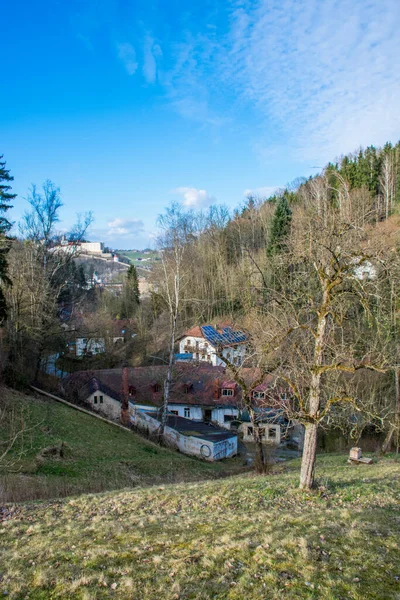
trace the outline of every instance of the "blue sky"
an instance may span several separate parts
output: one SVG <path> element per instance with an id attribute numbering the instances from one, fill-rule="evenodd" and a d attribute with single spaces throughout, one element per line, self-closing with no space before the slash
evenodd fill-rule
<path id="1" fill-rule="evenodd" d="M 361 146 L 400 139 L 400 2 L 396 0 L 168 0 L 35 0 L 15 0 L 2 5 L 2 33 L 0 39 L 3 87 L 0 102 L 0 148 L 15 179 L 14 190 L 19 194 L 11 217 L 17 221 L 27 206 L 25 199 L 29 185 L 51 179 L 61 190 L 64 203 L 60 228 L 72 225 L 76 213 L 92 210 L 96 218 L 90 236 L 116 248 L 143 247 L 153 242 L 156 217 L 173 199 L 197 208 L 216 202 L 235 208 L 249 189 L 263 195 L 299 176 L 308 176 L 327 161 Z"/>

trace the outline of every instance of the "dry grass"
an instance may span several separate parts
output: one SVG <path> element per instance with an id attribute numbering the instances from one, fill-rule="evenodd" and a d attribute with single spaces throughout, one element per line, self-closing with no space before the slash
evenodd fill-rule
<path id="1" fill-rule="evenodd" d="M 269 477 L 239 476 L 224 480 L 154 487 L 138 490 L 89 495 L 44 504 L 15 507 L 13 517 L 5 521 L 0 531 L 1 592 L 10 598 L 53 599 L 98 599 L 102 598 L 188 600 L 228 599 L 235 600 L 315 598 L 337 600 L 351 598 L 355 600 L 400 598 L 399 509 L 400 465 L 394 460 L 382 460 L 376 465 L 357 467 L 347 465 L 343 456 L 324 456 L 319 459 L 318 475 L 320 486 L 316 492 L 304 493 L 297 490 L 298 460 L 286 465 Z"/>

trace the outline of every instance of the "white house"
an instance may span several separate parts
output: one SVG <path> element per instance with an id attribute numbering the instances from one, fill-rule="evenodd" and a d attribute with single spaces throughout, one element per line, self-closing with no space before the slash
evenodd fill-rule
<path id="1" fill-rule="evenodd" d="M 183 403 L 179 404 L 172 402 L 168 404 L 168 410 L 169 414 L 194 421 L 199 422 L 211 423 L 217 425 L 226 429 L 230 429 L 230 425 L 232 421 L 237 420 L 239 416 L 239 412 L 238 408 L 231 406 L 218 406 L 214 407 L 210 404 L 207 408 L 201 404 L 197 405 L 187 404 Z M 157 410 L 157 407 L 152 407 L 151 405 L 139 404 L 130 401 L 130 410 L 132 414 L 138 411 L 148 411 Z"/>
<path id="2" fill-rule="evenodd" d="M 243 441 L 253 442 L 253 434 L 249 416 L 243 407 L 240 387 L 233 381 L 226 378 L 226 370 L 222 367 L 212 367 L 211 365 L 197 362 L 188 364 L 178 363 L 174 369 L 168 405 L 169 418 L 190 420 L 194 428 L 213 425 L 226 431 L 243 433 Z M 128 397 L 130 414 L 134 422 L 145 414 L 155 416 L 163 404 L 163 385 L 168 368 L 162 365 L 144 367 L 126 368 L 124 377 L 122 368 L 77 372 L 70 375 L 63 381 L 62 391 L 72 400 L 79 400 L 90 404 L 94 410 L 107 414 L 111 418 L 120 419 L 121 403 L 124 397 Z M 257 409 L 258 421 L 263 429 L 263 439 L 264 443 L 280 445 L 282 434 L 282 418 L 279 411 L 264 406 L 271 382 L 266 381 L 258 386 L 253 392 L 254 398 L 261 403 Z M 273 391 L 283 397 L 282 389 Z M 248 370 L 243 369 L 243 375 L 246 376 Z"/>
<path id="3" fill-rule="evenodd" d="M 224 356 L 232 363 L 236 365 L 241 365 L 245 357 L 247 339 L 245 334 L 239 331 L 235 331 L 230 327 L 224 327 L 220 328 L 208 325 L 194 327 L 186 332 L 182 337 L 178 339 L 179 345 L 179 352 L 176 356 L 177 362 L 199 361 L 208 363 L 214 366 L 225 366 L 225 362 L 217 356 L 216 351 L 218 348 Z"/>
<path id="4" fill-rule="evenodd" d="M 104 353 L 106 349 L 105 342 L 104 338 L 78 337 L 77 337 L 75 341 L 75 353 L 78 358 L 85 355 L 95 355 L 99 354 Z M 74 345 L 71 345 L 72 350 Z"/>

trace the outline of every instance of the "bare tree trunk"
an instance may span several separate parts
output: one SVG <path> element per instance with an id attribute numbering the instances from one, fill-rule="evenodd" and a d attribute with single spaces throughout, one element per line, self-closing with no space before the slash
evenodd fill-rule
<path id="1" fill-rule="evenodd" d="M 384 454 L 388 452 L 390 448 L 394 435 L 397 429 L 397 437 L 396 448 L 398 454 L 399 448 L 399 441 L 400 419 L 400 369 L 396 368 L 394 371 L 395 383 L 395 392 L 396 396 L 395 401 L 395 411 L 394 422 L 391 423 L 389 429 L 387 433 L 381 449 L 381 453 Z"/>
<path id="2" fill-rule="evenodd" d="M 255 462 L 254 466 L 257 473 L 262 474 L 266 472 L 265 455 L 261 437 L 259 424 L 257 421 L 256 414 L 253 408 L 249 407 L 249 414 L 252 425 L 253 431 L 253 436 L 255 447 Z"/>
<path id="3" fill-rule="evenodd" d="M 311 489 L 314 483 L 315 463 L 316 459 L 317 439 L 317 432 L 318 426 L 317 421 L 320 408 L 321 380 L 321 373 L 320 368 L 322 364 L 326 339 L 327 317 L 330 298 L 330 294 L 331 284 L 328 283 L 324 274 L 320 278 L 324 288 L 320 312 L 318 312 L 318 324 L 315 338 L 314 355 L 314 361 L 309 396 L 309 415 L 313 421 L 305 424 L 305 434 L 299 487 L 302 489 Z"/>
<path id="4" fill-rule="evenodd" d="M 163 402 L 161 424 L 159 430 L 159 434 L 160 438 L 164 433 L 165 427 L 166 426 L 168 410 L 169 394 L 172 378 L 172 373 L 174 358 L 175 333 L 176 329 L 177 319 L 178 314 L 175 310 L 171 326 L 171 332 L 170 347 L 168 367 L 167 374 L 166 378 L 164 382 L 164 398 Z"/>
<path id="5" fill-rule="evenodd" d="M 128 426 L 130 424 L 129 405 L 129 372 L 127 366 L 123 366 L 122 371 L 122 391 L 121 414 L 121 421 L 124 425 Z"/>
<path id="6" fill-rule="evenodd" d="M 308 423 L 305 428 L 305 435 L 301 467 L 300 480 L 300 489 L 311 489 L 314 483 L 315 465 L 317 442 L 317 429 L 318 427 L 316 423 Z"/>

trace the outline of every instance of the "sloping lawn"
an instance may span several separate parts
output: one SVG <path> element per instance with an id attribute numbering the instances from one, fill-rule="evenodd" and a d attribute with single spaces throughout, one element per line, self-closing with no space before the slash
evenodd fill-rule
<path id="1" fill-rule="evenodd" d="M 40 505 L 10 507 L 0 531 L 1 593 L 10 598 L 48 599 L 99 599 L 106 598 L 147 600 L 210 599 L 254 600 L 265 599 L 395 599 L 400 597 L 400 509 L 399 505 L 400 463 L 386 459 L 371 466 L 351 467 L 343 456 L 319 457 L 318 468 L 319 488 L 313 493 L 300 492 L 297 488 L 299 462 L 295 461 L 280 467 L 275 474 L 265 477 L 243 475 L 218 481 L 160 486 L 138 490 L 89 495 Z"/>
<path id="2" fill-rule="evenodd" d="M 8 415 L 9 419 L 3 419 L 0 428 L 0 441 L 7 439 L 14 419 L 16 430 L 21 429 L 21 422 L 26 432 L 16 443 L 7 459 L 12 462 L 7 474 L 0 471 L 0 501 L 17 501 L 61 497 L 81 492 L 95 492 L 121 488 L 147 485 L 159 482 L 177 482 L 210 478 L 220 476 L 226 471 L 242 469 L 242 461 L 237 459 L 215 464 L 206 463 L 158 446 L 129 431 L 118 428 L 52 400 L 33 396 L 27 396 L 1 387 L 0 400 L 2 414 Z M 43 449 L 60 445 L 63 441 L 65 445 L 63 458 L 43 457 L 38 456 Z"/>

